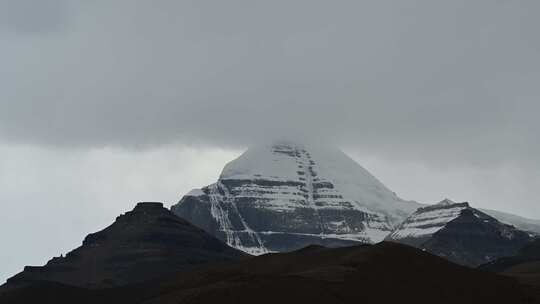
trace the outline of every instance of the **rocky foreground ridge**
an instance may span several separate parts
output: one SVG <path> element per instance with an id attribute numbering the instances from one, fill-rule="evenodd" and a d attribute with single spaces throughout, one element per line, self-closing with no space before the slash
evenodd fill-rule
<path id="1" fill-rule="evenodd" d="M 171 273 L 193 269 L 200 265 L 237 260 L 246 256 L 245 254 L 222 243 L 222 242 L 186 221 L 174 215 L 160 203 L 150 202 L 137 203 L 133 210 L 117 217 L 114 223 L 102 230 L 88 235 L 80 246 L 64 256 L 53 258 L 45 266 L 28 266 L 20 273 L 9 279 L 6 285 L 11 286 L 23 285 L 36 281 L 52 282 L 88 288 L 100 288 L 121 286 L 149 280 Z"/>

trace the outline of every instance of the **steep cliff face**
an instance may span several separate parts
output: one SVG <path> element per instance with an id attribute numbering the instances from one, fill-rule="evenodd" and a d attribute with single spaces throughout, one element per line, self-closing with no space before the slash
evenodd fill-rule
<path id="1" fill-rule="evenodd" d="M 214 184 L 190 192 L 171 208 L 173 212 L 214 235 L 231 246 L 253 254 L 259 254 L 271 251 L 291 251 L 313 243 L 328 246 L 340 246 L 358 243 L 374 243 L 382 240 L 392 231 L 394 227 L 420 206 L 416 203 L 402 200 L 358 164 L 339 150 L 332 148 L 283 142 L 275 144 L 250 148 L 238 158 L 226 165 L 218 181 Z"/>
<path id="2" fill-rule="evenodd" d="M 420 208 L 400 225 L 392 234 L 388 236 L 387 240 L 399 242 L 417 247 L 460 264 L 474 267 L 491 261 L 501 257 L 514 255 L 523 246 L 532 239 L 528 233 L 517 229 L 513 226 L 502 223 L 490 216 L 472 207 L 467 203 L 455 203 L 449 200 L 445 200 L 437 204 Z"/>

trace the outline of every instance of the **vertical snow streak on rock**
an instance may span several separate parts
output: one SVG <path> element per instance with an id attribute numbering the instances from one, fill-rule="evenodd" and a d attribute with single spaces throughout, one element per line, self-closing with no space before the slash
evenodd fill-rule
<path id="1" fill-rule="evenodd" d="M 211 213 L 214 218 L 218 223 L 220 228 L 225 234 L 226 238 L 226 242 L 229 246 L 236 247 L 241 247 L 242 243 L 238 237 L 234 232 L 232 228 L 232 225 L 228 216 L 228 212 L 223 209 L 221 205 L 220 200 L 221 196 L 218 190 L 218 183 L 209 186 L 209 197 L 211 205 Z"/>
<path id="2" fill-rule="evenodd" d="M 220 182 L 218 182 L 219 186 L 223 190 L 224 194 L 224 202 L 227 202 L 237 214 L 239 219 L 243 226 L 245 232 L 247 232 L 251 239 L 255 243 L 259 245 L 255 248 L 251 247 L 247 247 L 240 244 L 243 251 L 254 254 L 263 254 L 269 252 L 265 247 L 258 233 L 251 229 L 238 209 L 236 204 L 231 201 L 231 195 L 227 187 Z M 235 233 L 234 231 L 231 233 Z"/>

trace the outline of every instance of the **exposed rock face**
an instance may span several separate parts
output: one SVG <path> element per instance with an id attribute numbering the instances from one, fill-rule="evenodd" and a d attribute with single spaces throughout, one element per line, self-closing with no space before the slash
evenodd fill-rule
<path id="1" fill-rule="evenodd" d="M 238 158 L 227 165 L 216 183 L 198 190 L 194 190 L 182 198 L 172 209 L 175 214 L 186 219 L 234 247 L 253 254 L 277 251 L 290 251 L 312 244 L 317 244 L 331 247 L 348 245 L 356 243 L 372 243 L 380 241 L 392 231 L 394 227 L 420 206 L 418 203 L 406 201 L 399 198 L 368 172 L 339 150 L 323 147 L 307 146 L 290 143 L 279 143 L 272 145 L 251 148 Z"/>
<path id="2" fill-rule="evenodd" d="M 399 226 L 387 239 L 414 246 L 425 250 L 459 264 L 475 267 L 501 257 L 513 255 L 531 239 L 530 235 L 510 225 L 504 224 L 492 217 L 476 209 L 470 207 L 468 203 L 455 203 L 449 200 L 445 200 L 437 204 L 420 208 Z"/>
<path id="3" fill-rule="evenodd" d="M 34 281 L 47 281 L 89 288 L 100 288 L 118 286 L 149 280 L 170 273 L 191 269 L 199 265 L 214 262 L 222 262 L 236 260 L 246 255 L 245 254 L 227 246 L 217 239 L 173 214 L 160 203 L 146 203 L 138 203 L 134 209 L 118 217 L 113 224 L 101 231 L 88 235 L 84 240 L 82 246 L 70 252 L 64 257 L 53 258 L 45 266 L 37 267 L 26 266 L 24 271 L 9 279 L 6 285 L 13 285 L 22 284 Z"/>

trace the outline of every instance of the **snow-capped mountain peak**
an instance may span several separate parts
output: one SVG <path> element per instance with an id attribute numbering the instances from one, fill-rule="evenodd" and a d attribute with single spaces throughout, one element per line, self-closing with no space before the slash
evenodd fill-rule
<path id="1" fill-rule="evenodd" d="M 217 183 L 188 194 L 172 209 L 176 214 L 189 220 L 235 247 L 253 253 L 262 253 L 266 251 L 284 251 L 296 249 L 312 243 L 326 245 L 352 244 L 356 242 L 371 243 L 383 240 L 399 223 L 420 206 L 416 203 L 402 200 L 352 159 L 338 149 L 326 146 L 279 142 L 272 144 L 252 147 L 235 160 L 226 165 Z"/>

